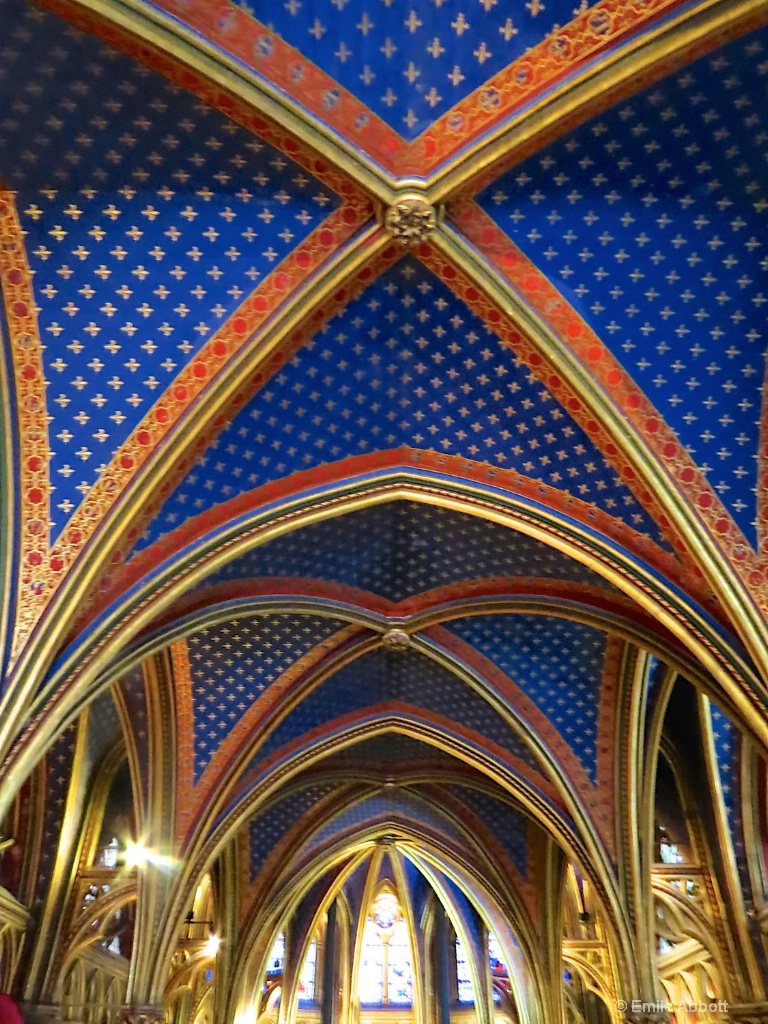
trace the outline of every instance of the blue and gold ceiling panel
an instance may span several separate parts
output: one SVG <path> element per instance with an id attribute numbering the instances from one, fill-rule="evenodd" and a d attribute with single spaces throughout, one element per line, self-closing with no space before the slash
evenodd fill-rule
<path id="1" fill-rule="evenodd" d="M 256 879 L 268 858 L 284 837 L 317 803 L 337 788 L 335 783 L 312 785 L 279 799 L 264 810 L 253 817 L 248 825 L 249 879 L 252 883 Z"/>
<path id="2" fill-rule="evenodd" d="M 327 74 L 402 137 L 409 141 L 494 75 L 535 46 L 556 26 L 564 25 L 580 12 L 573 0 L 534 0 L 517 6 L 512 17 L 509 5 L 493 0 L 468 0 L 464 4 L 442 0 L 357 0 L 349 7 L 350 0 L 296 0 L 272 5 L 246 0 L 233 0 L 236 6 L 256 19 Z M 341 100 L 340 94 L 326 98 L 328 107 Z"/>
<path id="3" fill-rule="evenodd" d="M 449 786 L 449 791 L 471 810 L 473 814 L 477 815 L 504 848 L 523 877 L 528 875 L 528 837 L 529 819 L 518 810 L 505 801 L 498 800 L 488 794 L 477 789 L 464 786 Z"/>
<path id="4" fill-rule="evenodd" d="M 130 723 L 129 731 L 126 737 L 126 745 L 134 750 L 134 762 L 139 770 L 139 776 L 135 783 L 138 787 L 137 804 L 140 797 L 146 807 L 148 802 L 150 786 L 149 769 L 151 748 L 149 730 L 149 709 L 143 664 L 138 664 L 122 675 L 115 691 L 115 698 L 125 711 L 121 719 Z"/>
<path id="5" fill-rule="evenodd" d="M 312 847 L 322 847 L 335 837 L 350 830 L 361 831 L 368 825 L 397 818 L 429 828 L 438 835 L 449 836 L 460 849 L 466 844 L 466 837 L 451 818 L 415 794 L 403 789 L 393 786 L 371 795 L 343 809 L 329 820 L 312 838 Z"/>
<path id="6" fill-rule="evenodd" d="M 240 494 L 300 470 L 367 453 L 406 446 L 454 455 L 521 473 L 599 508 L 661 544 L 662 538 L 654 522 L 587 435 L 526 366 L 444 282 L 417 260 L 408 256 L 385 273 L 335 317 L 279 371 L 233 419 L 167 501 L 145 534 L 145 545 L 182 522 Z"/>
<path id="7" fill-rule="evenodd" d="M 407 778 L 408 768 L 412 766 L 421 772 L 425 765 L 459 768 L 460 764 L 449 754 L 419 739 L 399 733 L 386 733 L 366 739 L 333 755 L 332 763 L 342 765 L 345 769 L 353 772 L 357 768 L 390 774 L 395 767 Z"/>
<path id="8" fill-rule="evenodd" d="M 393 501 L 311 525 L 258 547 L 230 563 L 207 580 L 205 586 L 231 581 L 262 577 L 289 577 L 315 579 L 350 586 L 399 603 L 430 589 L 455 583 L 493 577 L 532 577 L 549 580 L 561 580 L 610 589 L 600 576 L 552 547 L 503 526 L 468 514 L 415 502 Z"/>
<path id="9" fill-rule="evenodd" d="M 45 794 L 39 857 L 33 889 L 34 895 L 31 910 L 40 913 L 54 866 L 64 822 L 64 814 L 75 758 L 78 730 L 76 721 L 64 729 L 52 744 L 45 757 Z"/>
<path id="10" fill-rule="evenodd" d="M 113 695 L 112 690 L 105 690 L 89 705 L 88 714 L 88 731 L 85 758 L 89 770 L 98 764 L 99 760 L 110 750 L 123 739 L 122 727 Z"/>
<path id="11" fill-rule="evenodd" d="M 768 29 L 762 29 L 730 44 L 574 130 L 513 169 L 481 194 L 478 201 L 529 259 L 554 280 L 563 295 L 655 405 L 703 473 L 750 543 L 756 547 L 757 426 L 760 422 L 766 345 L 765 307 L 768 302 L 768 258 L 764 238 L 768 183 L 764 170 L 768 138 L 763 110 L 768 78 Z"/>
<path id="12" fill-rule="evenodd" d="M 745 893 L 751 892 L 750 862 L 750 855 L 745 838 L 742 786 L 742 747 L 741 734 L 731 719 L 713 702 L 705 701 L 709 714 L 709 723 L 714 751 L 719 787 L 721 792 L 736 865 Z"/>
<path id="13" fill-rule="evenodd" d="M 512 10 L 498 0 L 412 0 L 359 1 L 349 8 L 349 0 L 294 0 L 270 7 L 241 0 L 157 0 L 153 5 L 189 27 L 228 58 L 240 63 L 297 104 L 303 117 L 309 116 L 340 135 L 394 176 L 425 176 L 490 129 L 497 127 L 532 101 L 681 6 L 680 0 L 643 0 L 642 4 L 603 0 L 591 6 L 587 0 L 532 0 Z"/>
<path id="14" fill-rule="evenodd" d="M 339 631 L 344 624 L 335 619 L 291 614 L 277 614 L 261 617 L 236 619 L 204 628 L 191 634 L 186 641 L 189 666 L 190 702 L 193 722 L 194 780 L 195 785 L 222 744 L 260 696 L 290 668 L 312 650 Z M 185 685 L 182 678 L 176 685 Z"/>
<path id="15" fill-rule="evenodd" d="M 537 761 L 523 740 L 482 697 L 459 680 L 457 676 L 417 652 L 390 652 L 380 648 L 342 667 L 308 694 L 276 727 L 264 740 L 252 762 L 254 767 L 284 746 L 338 718 L 384 704 L 407 704 L 458 723 L 462 727 L 481 733 L 538 775 L 540 769 Z"/>
<path id="16" fill-rule="evenodd" d="M 132 429 L 205 342 L 270 271 L 339 205 L 339 198 L 282 153 L 147 67 L 20 0 L 0 0 L 0 17 L 15 27 L 7 39 L 1 76 L 0 175 L 15 192 L 33 280 L 46 383 L 52 485 L 51 532 L 54 539 Z"/>
<path id="17" fill-rule="evenodd" d="M 530 698 L 572 749 L 593 784 L 597 785 L 599 732 L 603 674 L 607 636 L 603 631 L 566 619 L 524 614 L 469 617 L 452 622 L 448 628 L 499 667 Z"/>

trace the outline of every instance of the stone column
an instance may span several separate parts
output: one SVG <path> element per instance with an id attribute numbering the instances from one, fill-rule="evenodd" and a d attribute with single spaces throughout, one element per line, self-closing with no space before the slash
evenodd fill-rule
<path id="1" fill-rule="evenodd" d="M 334 1019 L 337 985 L 338 945 L 337 926 L 337 905 L 335 899 L 328 909 L 324 948 L 322 992 L 321 1024 L 334 1024 Z"/>
<path id="2" fill-rule="evenodd" d="M 451 1000 L 448 931 L 445 910 L 443 904 L 437 899 L 435 906 L 435 929 L 434 933 L 435 953 L 434 961 L 435 967 L 435 991 L 434 995 L 436 1002 L 438 1024 L 450 1024 L 451 1018 Z"/>

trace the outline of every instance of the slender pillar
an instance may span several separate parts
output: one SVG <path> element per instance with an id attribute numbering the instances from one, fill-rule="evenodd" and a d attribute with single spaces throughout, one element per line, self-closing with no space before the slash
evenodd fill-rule
<path id="1" fill-rule="evenodd" d="M 324 949 L 321 1024 L 334 1024 L 334 1019 L 338 954 L 337 919 L 337 907 L 335 899 L 328 909 Z"/>
<path id="2" fill-rule="evenodd" d="M 436 903 L 435 922 L 435 994 L 437 1006 L 437 1018 L 438 1024 L 450 1024 L 451 1014 L 450 967 L 447 919 L 443 905 L 438 899 Z"/>

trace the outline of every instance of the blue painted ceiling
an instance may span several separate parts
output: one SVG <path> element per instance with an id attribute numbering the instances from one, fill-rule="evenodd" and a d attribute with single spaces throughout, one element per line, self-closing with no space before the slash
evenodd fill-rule
<path id="1" fill-rule="evenodd" d="M 51 538 L 55 539 L 114 453 L 178 373 L 262 279 L 339 204 L 339 199 L 292 161 L 215 110 L 136 61 L 21 0 L 0 0 L 0 23 L 14 26 L 5 38 L 0 73 L 0 179 L 15 190 L 32 273 L 47 389 L 51 478 L 55 486 L 51 506 Z"/>
<path id="2" fill-rule="evenodd" d="M 278 799 L 252 818 L 248 825 L 250 878 L 253 882 L 271 853 L 295 823 L 321 800 L 336 788 L 333 783 L 311 785 L 288 794 Z"/>
<path id="3" fill-rule="evenodd" d="M 593 504 L 660 542 L 659 529 L 584 432 L 520 360 L 444 283 L 414 257 L 407 257 L 380 277 L 325 326 L 234 418 L 168 500 L 146 532 L 145 544 L 185 519 L 265 483 L 320 464 L 405 445 L 465 457 L 524 474 Z"/>
<path id="4" fill-rule="evenodd" d="M 341 628 L 343 623 L 333 619 L 289 614 L 235 619 L 198 630 L 186 638 L 191 674 L 194 715 L 194 777 L 196 782 L 215 753 L 233 728 L 259 697 L 284 672 L 310 650 Z"/>
<path id="5" fill-rule="evenodd" d="M 495 0 L 383 0 L 292 0 L 278 4 L 234 0 L 238 6 L 258 19 L 324 71 L 406 139 L 411 139 L 494 75 L 542 40 L 554 27 L 565 24 L 585 8 L 571 0 L 532 0 L 514 6 Z M 338 102 L 338 95 L 328 95 L 327 104 Z"/>
<path id="6" fill-rule="evenodd" d="M 480 733 L 538 772 L 538 763 L 525 743 L 484 698 L 471 689 L 454 674 L 423 655 L 411 651 L 390 652 L 380 648 L 351 662 L 333 674 L 308 694 L 276 727 L 264 740 L 252 763 L 252 768 L 285 745 L 334 719 L 384 703 L 396 701 L 429 711 Z"/>
<path id="7" fill-rule="evenodd" d="M 0 0 L 0 21 L 8 26 L 0 66 L 0 179 L 16 193 L 33 281 L 47 389 L 52 500 L 50 538 L 56 539 L 113 454 L 173 379 L 240 303 L 341 201 L 316 179 L 262 140 L 137 62 L 20 0 Z M 572 130 L 504 175 L 479 196 L 480 205 L 559 289 L 653 401 L 707 475 L 750 542 L 756 543 L 757 442 L 765 364 L 766 271 L 768 29 L 734 43 Z M 508 469 L 573 495 L 664 545 L 660 529 L 584 432 L 512 351 L 415 256 L 406 256 L 349 302 L 230 421 L 166 502 L 137 547 L 145 548 L 187 520 L 268 483 L 349 457 L 408 446 Z M 409 140 L 493 74 L 576 14 L 572 0 L 531 0 L 512 9 L 500 0 L 293 0 L 252 11 Z M 502 576 L 541 578 L 610 588 L 596 574 L 536 540 L 460 513 L 395 500 L 285 535 L 224 566 L 201 587 L 267 577 L 305 577 L 401 601 L 442 585 Z M 567 742 L 592 782 L 597 783 L 597 745 L 606 633 L 555 617 L 493 614 L 458 620 L 447 627 L 510 676 Z M 248 770 L 330 721 L 390 701 L 404 702 L 476 731 L 537 771 L 532 751 L 489 703 L 445 668 L 415 652 L 377 650 L 332 673 L 283 717 L 254 754 Z M 187 639 L 192 671 L 195 783 L 236 724 L 285 670 L 344 625 L 331 618 L 281 612 L 199 629 Z M 252 877 L 291 823 L 329 790 L 320 785 L 286 797 L 249 824 Z M 522 870 L 528 869 L 524 819 L 492 798 L 467 790 L 462 797 L 494 829 Z M 59 776 L 73 760 L 71 731 L 54 745 L 47 761 L 51 817 L 44 822 L 45 842 L 53 839 L 64 792 Z M 730 817 L 732 724 L 713 708 L 713 730 Z M 124 685 L 143 760 L 148 722 L 140 669 Z M 370 765 L 382 764 L 382 745 L 403 759 L 433 755 L 389 737 L 365 749 Z"/>
<path id="8" fill-rule="evenodd" d="M 573 130 L 507 173 L 480 196 L 480 204 L 556 285 L 647 394 L 702 469 L 747 538 L 755 545 L 758 424 L 760 420 L 765 369 L 768 253 L 765 236 L 768 211 L 768 28 L 728 45 Z"/>
<path id="9" fill-rule="evenodd" d="M 354 587 L 397 602 L 433 588 L 458 582 L 495 577 L 538 577 L 551 580 L 560 579 L 609 589 L 608 584 L 589 569 L 544 543 L 470 515 L 410 502 L 394 501 L 328 520 L 290 533 L 254 549 L 225 566 L 206 581 L 206 586 L 229 581 L 273 577 L 306 577 Z"/>
<path id="10" fill-rule="evenodd" d="M 365 740 L 346 748 L 333 756 L 332 763 L 347 766 L 362 766 L 378 771 L 409 765 L 419 768 L 424 765 L 441 765 L 454 764 L 453 759 L 438 748 L 418 739 L 398 733 L 385 733 Z"/>
<path id="11" fill-rule="evenodd" d="M 361 829 L 369 824 L 395 819 L 415 821 L 452 840 L 459 848 L 466 843 L 466 837 L 455 817 L 455 810 L 434 802 L 435 792 L 426 793 L 419 786 L 406 788 L 395 786 L 368 793 L 359 798 L 342 799 L 318 816 L 318 804 L 338 789 L 338 783 L 328 782 L 305 786 L 277 799 L 252 817 L 247 826 L 249 871 L 251 882 L 256 879 L 270 856 L 292 828 L 305 819 L 291 855 L 306 842 L 312 847 L 321 847 L 352 829 Z M 473 809 L 490 832 L 497 835 L 523 876 L 527 873 L 527 849 L 528 819 L 509 805 L 475 789 L 462 786 L 452 786 L 449 793 Z M 410 882 L 421 889 L 420 875 L 409 870 Z"/>
<path id="12" fill-rule="evenodd" d="M 325 844 L 329 840 L 351 828 L 361 828 L 370 822 L 395 817 L 399 817 L 431 828 L 438 834 L 446 835 L 451 838 L 461 847 L 466 840 L 460 830 L 453 821 L 443 813 L 432 808 L 428 802 L 409 791 L 394 787 L 383 790 L 353 804 L 344 807 L 321 828 L 313 838 L 312 843 L 316 847 Z"/>
<path id="13" fill-rule="evenodd" d="M 571 747 L 593 783 L 597 784 L 597 742 L 606 634 L 600 630 L 569 620 L 537 615 L 514 614 L 471 617 L 451 622 L 449 629 L 491 660 L 532 700 Z"/>

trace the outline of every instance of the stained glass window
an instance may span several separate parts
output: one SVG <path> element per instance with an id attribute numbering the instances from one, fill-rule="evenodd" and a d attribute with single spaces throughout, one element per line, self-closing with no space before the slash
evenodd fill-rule
<path id="1" fill-rule="evenodd" d="M 456 943 L 456 958 L 458 993 L 458 998 L 461 1003 L 474 1003 L 474 993 L 471 976 L 470 966 L 466 951 L 461 940 L 457 936 Z"/>
<path id="2" fill-rule="evenodd" d="M 267 965 L 267 974 L 281 973 L 284 969 L 285 947 L 285 937 L 284 933 L 280 933 L 277 937 L 270 953 Z"/>
<path id="3" fill-rule="evenodd" d="M 410 943 L 406 921 L 401 917 L 394 925 L 388 944 L 387 956 L 388 980 L 388 1003 L 408 1004 L 412 1003 L 412 964 Z"/>
<path id="4" fill-rule="evenodd" d="M 506 976 L 507 972 L 506 966 L 500 946 L 495 936 L 489 932 L 488 942 L 489 960 L 492 974 Z"/>
<path id="5" fill-rule="evenodd" d="M 374 900 L 364 928 L 358 988 L 358 995 L 362 1005 L 384 1005 L 388 1004 L 411 1005 L 413 1000 L 413 968 L 411 946 L 406 922 L 396 895 L 392 889 L 384 888 Z"/>
<path id="6" fill-rule="evenodd" d="M 385 965 L 383 940 L 373 920 L 369 917 L 365 923 L 360 968 L 358 993 L 361 1004 L 366 1005 L 379 1005 L 383 1003 L 383 981 Z"/>
<path id="7" fill-rule="evenodd" d="M 684 859 L 678 848 L 677 844 L 664 840 L 659 845 L 661 862 L 671 864 L 682 863 Z"/>
<path id="8" fill-rule="evenodd" d="M 302 1001 L 313 1001 L 315 997 L 316 963 L 317 961 L 317 942 L 314 938 L 311 943 L 304 961 L 299 983 L 299 996 Z"/>

